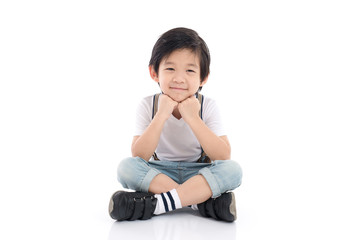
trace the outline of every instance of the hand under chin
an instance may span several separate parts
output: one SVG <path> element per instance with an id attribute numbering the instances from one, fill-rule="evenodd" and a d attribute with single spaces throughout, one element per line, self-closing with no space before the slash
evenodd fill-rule
<path id="1" fill-rule="evenodd" d="M 171 94 L 167 95 L 173 100 L 179 103 L 180 103 L 190 97 L 194 95 L 193 94 L 188 96 L 187 94 L 186 96 L 180 95 L 169 95 Z"/>

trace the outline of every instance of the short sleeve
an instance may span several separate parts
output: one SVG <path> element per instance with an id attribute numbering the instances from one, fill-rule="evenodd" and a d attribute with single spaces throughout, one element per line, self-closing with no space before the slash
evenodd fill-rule
<path id="1" fill-rule="evenodd" d="M 152 96 L 150 96 L 143 99 L 142 100 L 139 104 L 136 111 L 135 122 L 134 136 L 138 136 L 142 135 L 151 122 L 152 114 L 151 115 L 152 109 Z"/>
<path id="2" fill-rule="evenodd" d="M 223 123 L 221 117 L 220 111 L 216 103 L 213 99 L 204 97 L 203 110 L 203 119 L 205 123 L 209 128 L 211 130 L 218 136 L 222 136 L 226 135 L 226 131 L 223 125 Z"/>

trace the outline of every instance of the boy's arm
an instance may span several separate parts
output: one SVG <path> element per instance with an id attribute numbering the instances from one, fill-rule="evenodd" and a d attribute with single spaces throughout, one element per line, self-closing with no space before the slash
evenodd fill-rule
<path id="1" fill-rule="evenodd" d="M 161 95 L 159 99 L 159 108 L 156 114 L 151 122 L 144 132 L 141 136 L 134 136 L 131 148 L 133 158 L 134 157 L 140 157 L 145 160 L 148 161 L 151 157 L 155 151 L 158 144 L 160 138 L 161 132 L 166 121 L 172 113 L 174 108 L 176 107 L 178 103 L 174 101 L 166 95 Z"/>
<path id="2" fill-rule="evenodd" d="M 231 149 L 230 144 L 226 136 L 218 136 L 213 133 L 205 124 L 199 116 L 198 119 L 192 121 L 189 125 L 200 143 L 204 151 L 208 156 L 212 160 L 229 160 L 231 157 Z"/>
<path id="3" fill-rule="evenodd" d="M 161 118 L 157 115 L 155 115 L 155 116 L 151 123 L 150 124 L 141 136 L 134 136 L 131 149 L 133 157 L 140 157 L 145 160 L 148 161 L 154 153 L 158 143 L 162 129 L 166 120 L 165 120 Z"/>
<path id="4" fill-rule="evenodd" d="M 198 101 L 195 97 L 191 97 L 179 104 L 179 110 L 184 120 L 190 127 L 198 140 L 204 151 L 208 156 L 212 160 L 227 160 L 231 158 L 231 149 L 230 144 L 226 136 L 218 136 L 210 130 L 202 120 L 199 115 L 200 105 Z"/>

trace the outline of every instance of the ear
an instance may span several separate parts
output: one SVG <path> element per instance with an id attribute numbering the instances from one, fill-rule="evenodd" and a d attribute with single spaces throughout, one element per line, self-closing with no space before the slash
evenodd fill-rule
<path id="1" fill-rule="evenodd" d="M 209 76 L 207 76 L 200 84 L 201 87 L 205 85 L 207 81 Z"/>
<path id="2" fill-rule="evenodd" d="M 151 77 L 155 82 L 159 82 L 158 74 L 156 73 L 153 66 L 149 66 L 149 72 Z"/>

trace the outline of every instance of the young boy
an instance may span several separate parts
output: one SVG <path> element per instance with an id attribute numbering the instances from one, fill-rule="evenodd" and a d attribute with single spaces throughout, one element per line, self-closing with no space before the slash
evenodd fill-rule
<path id="1" fill-rule="evenodd" d="M 132 144 L 132 157 L 122 160 L 118 168 L 118 179 L 124 188 L 132 189 L 137 192 L 116 191 L 111 197 L 109 207 L 109 213 L 112 218 L 120 221 L 124 220 L 147 219 L 157 215 L 183 207 L 190 206 L 195 210 L 199 210 L 201 215 L 229 222 L 236 220 L 236 206 L 234 194 L 228 191 L 241 185 L 242 173 L 240 166 L 234 161 L 230 159 L 230 144 L 223 128 L 217 107 L 212 99 L 206 98 L 198 93 L 208 80 L 210 60 L 210 54 L 206 44 L 194 30 L 183 28 L 175 28 L 163 34 L 156 43 L 153 49 L 149 65 L 150 76 L 160 86 L 161 94 L 144 98 L 137 110 L 136 129 Z"/>

